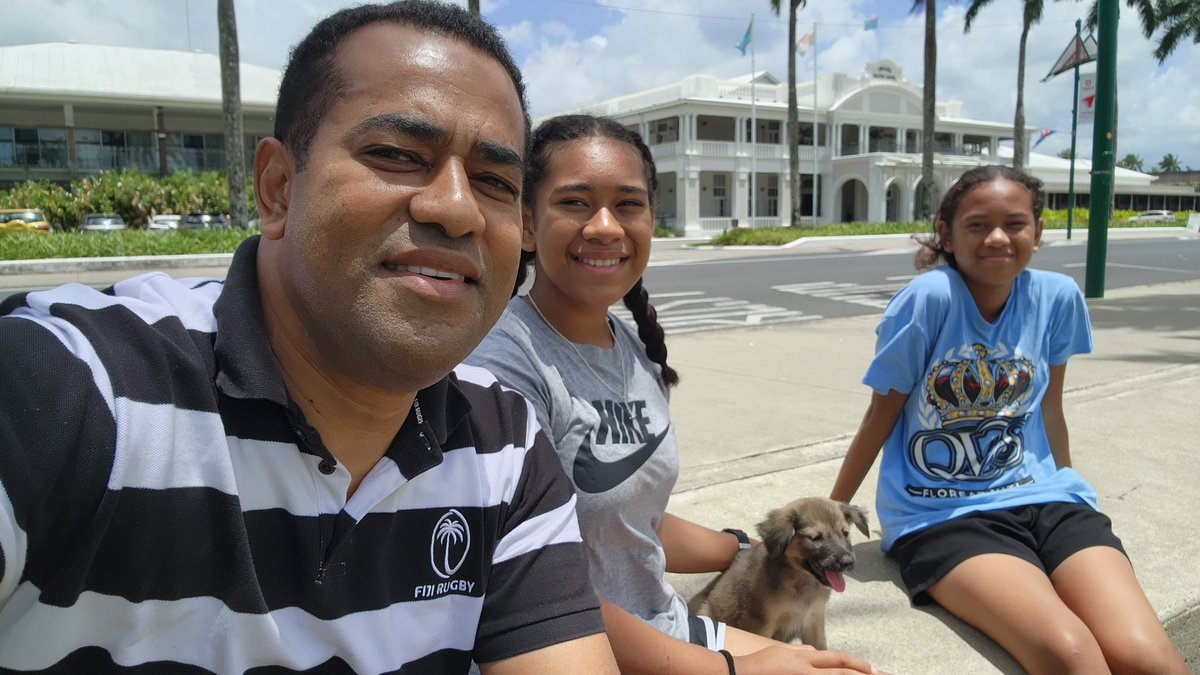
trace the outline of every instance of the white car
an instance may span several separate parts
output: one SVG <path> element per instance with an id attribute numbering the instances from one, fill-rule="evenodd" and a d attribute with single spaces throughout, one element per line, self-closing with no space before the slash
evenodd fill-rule
<path id="1" fill-rule="evenodd" d="M 154 215 L 147 223 L 146 229 L 152 231 L 173 231 L 179 229 L 177 228 L 183 216 L 170 214 Z"/>
<path id="2" fill-rule="evenodd" d="M 107 232 L 122 231 L 128 227 L 122 217 L 116 214 L 101 214 L 97 213 L 87 215 L 82 223 L 79 227 L 80 231 L 91 232 Z"/>
<path id="3" fill-rule="evenodd" d="M 1175 222 L 1174 214 L 1170 211 L 1166 210 L 1148 210 L 1142 212 L 1136 216 L 1131 217 L 1128 222 L 1137 223 L 1161 223 L 1170 224 Z"/>

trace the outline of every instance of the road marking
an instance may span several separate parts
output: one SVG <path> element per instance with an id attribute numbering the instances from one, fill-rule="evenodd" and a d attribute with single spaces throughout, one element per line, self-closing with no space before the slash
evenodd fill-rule
<path id="1" fill-rule="evenodd" d="M 843 283 L 825 281 L 808 283 L 773 286 L 773 290 L 800 295 L 821 298 L 880 309 L 885 308 L 893 295 L 905 285 L 901 283 L 863 285 L 849 282 Z"/>
<path id="2" fill-rule="evenodd" d="M 654 296 L 652 302 L 657 310 L 659 323 L 667 334 L 674 335 L 704 331 L 756 326 L 822 319 L 821 315 L 806 314 L 800 311 L 721 296 L 685 297 L 678 296 L 702 296 L 702 292 L 682 292 L 674 294 L 662 294 Z M 631 325 L 635 325 L 630 312 L 623 306 L 615 306 L 611 309 L 617 317 Z M 654 299 L 668 296 L 679 298 L 660 303 Z"/>
<path id="3" fill-rule="evenodd" d="M 1195 275 L 1195 270 L 1187 270 L 1159 267 L 1107 262 L 1105 267 L 1115 267 L 1148 271 L 1156 271 L 1177 273 L 1191 275 Z M 1071 268 L 1086 267 L 1087 263 L 1068 263 L 1063 265 L 1064 268 Z"/>

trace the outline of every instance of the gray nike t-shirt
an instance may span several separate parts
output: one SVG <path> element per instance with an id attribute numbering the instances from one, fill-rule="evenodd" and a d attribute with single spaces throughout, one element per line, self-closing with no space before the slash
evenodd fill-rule
<path id="1" fill-rule="evenodd" d="M 650 361 L 632 328 L 609 314 L 620 349 L 605 349 L 589 345 L 572 345 L 551 330 L 522 298 L 513 298 L 497 324 L 466 362 L 491 370 L 502 384 L 523 393 L 533 404 L 540 424 L 554 443 L 565 472 L 576 487 L 578 517 L 589 560 L 591 580 L 598 595 L 674 637 L 689 640 L 686 603 L 665 580 L 665 556 L 656 532 L 679 472 L 676 438 L 670 424 L 667 393 L 658 380 L 659 365 Z M 579 360 L 582 353 L 592 370 Z"/>

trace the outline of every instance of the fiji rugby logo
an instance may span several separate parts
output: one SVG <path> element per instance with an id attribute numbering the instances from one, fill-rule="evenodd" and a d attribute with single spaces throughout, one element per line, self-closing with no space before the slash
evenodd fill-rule
<path id="1" fill-rule="evenodd" d="M 442 578 L 450 578 L 459 570 L 467 558 L 471 543 L 469 526 L 464 516 L 457 509 L 449 509 L 437 522 L 434 526 L 430 549 L 432 569 Z"/>

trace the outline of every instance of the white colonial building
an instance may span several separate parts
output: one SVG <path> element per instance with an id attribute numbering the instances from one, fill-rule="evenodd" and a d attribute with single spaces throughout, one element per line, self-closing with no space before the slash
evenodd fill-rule
<path id="1" fill-rule="evenodd" d="M 592 104 L 573 111 L 607 115 L 639 132 L 653 150 L 659 174 L 659 222 L 690 235 L 708 235 L 736 225 L 754 227 L 787 225 L 793 198 L 801 200 L 802 223 L 873 222 L 910 220 L 921 202 L 922 88 L 905 80 L 897 64 L 884 60 L 868 64 L 860 77 L 832 74 L 798 84 L 800 186 L 789 185 L 787 121 L 787 86 L 766 71 L 730 81 L 697 74 L 676 84 Z M 1011 162 L 1012 124 L 964 118 L 961 102 L 943 101 L 936 104 L 934 189 L 939 195 L 964 171 L 979 164 Z M 1154 185 L 1155 176 L 1119 169 L 1116 173 L 1117 208 L 1195 210 L 1200 197 L 1188 186 Z M 1049 205 L 1059 208 L 1066 206 L 1069 161 L 1032 153 L 1026 167 L 1046 183 Z M 1077 204 L 1086 207 L 1090 164 L 1082 160 L 1076 163 Z M 815 219 L 813 215 L 814 174 L 817 193 Z M 813 132 L 815 87 L 817 134 Z"/>

